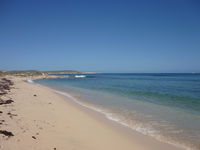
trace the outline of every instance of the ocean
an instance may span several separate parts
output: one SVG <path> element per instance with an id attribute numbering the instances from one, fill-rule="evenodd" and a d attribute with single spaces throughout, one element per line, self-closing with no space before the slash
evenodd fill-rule
<path id="1" fill-rule="evenodd" d="M 34 82 L 50 87 L 57 92 L 70 98 L 77 103 L 84 106 L 99 112 L 105 115 L 105 117 L 122 125 L 146 135 L 151 136 L 158 140 L 191 150 L 200 150 L 200 74 L 193 74 L 157 73 L 103 73 L 101 74 L 95 74 L 75 75 L 65 74 L 59 75 L 66 78 L 52 79 L 47 79 L 35 80 Z"/>

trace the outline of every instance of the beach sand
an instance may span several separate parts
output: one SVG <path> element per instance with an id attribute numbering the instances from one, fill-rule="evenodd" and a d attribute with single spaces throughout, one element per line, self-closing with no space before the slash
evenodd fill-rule
<path id="1" fill-rule="evenodd" d="M 0 134 L 0 149 L 7 150 L 80 150 L 179 150 L 179 148 L 158 141 L 152 138 L 133 131 L 124 130 L 120 127 L 113 125 L 113 123 L 108 123 L 103 119 L 99 118 L 90 111 L 87 111 L 76 106 L 75 104 L 71 103 L 62 96 L 55 93 L 48 88 L 43 86 L 26 82 L 25 78 L 15 77 L 6 77 L 14 81 L 14 86 L 9 93 L 1 98 L 3 99 L 7 99 L 11 98 L 14 102 L 10 104 L 0 105 L 0 111 L 3 111 L 0 115 L 0 120 L 4 120 L 0 126 L 0 130 L 4 130 L 12 132 L 14 136 L 7 137 Z"/>

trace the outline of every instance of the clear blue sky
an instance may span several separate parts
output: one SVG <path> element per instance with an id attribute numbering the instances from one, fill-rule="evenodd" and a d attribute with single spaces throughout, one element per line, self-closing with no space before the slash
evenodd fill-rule
<path id="1" fill-rule="evenodd" d="M 62 0 L 0 0 L 0 70 L 32 69 L 43 70 L 54 70 L 73 69 L 82 71 L 119 72 L 200 72 L 200 0 Z"/>

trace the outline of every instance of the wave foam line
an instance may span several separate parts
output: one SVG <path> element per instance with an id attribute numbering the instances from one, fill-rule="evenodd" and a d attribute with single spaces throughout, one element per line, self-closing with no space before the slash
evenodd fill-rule
<path id="1" fill-rule="evenodd" d="M 85 78 L 87 76 L 83 75 L 75 75 L 75 78 Z"/>
<path id="2" fill-rule="evenodd" d="M 30 79 L 28 79 L 27 82 L 32 83 L 34 83 L 34 81 Z"/>

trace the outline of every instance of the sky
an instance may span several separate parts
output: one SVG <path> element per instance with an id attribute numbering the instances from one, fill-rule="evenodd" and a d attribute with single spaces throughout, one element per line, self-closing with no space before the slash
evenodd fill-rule
<path id="1" fill-rule="evenodd" d="M 178 72 L 200 72 L 200 0 L 0 0 L 0 70 L 41 70 L 45 71 L 50 70 L 70 70 L 104 72 Z"/>

